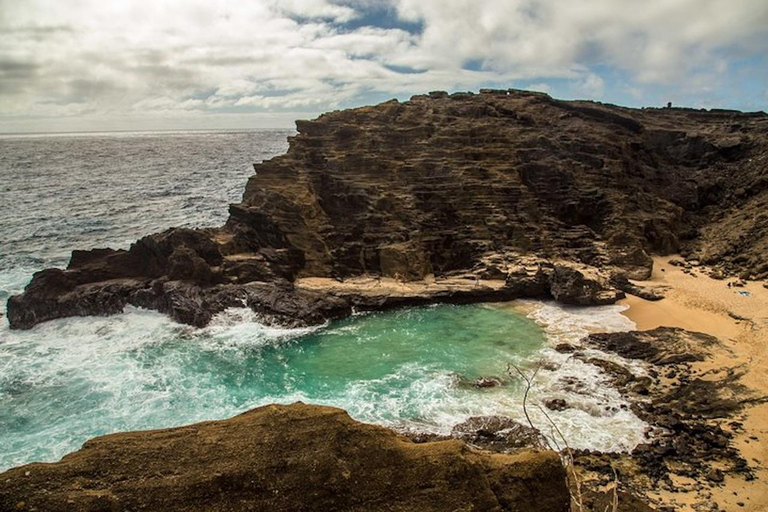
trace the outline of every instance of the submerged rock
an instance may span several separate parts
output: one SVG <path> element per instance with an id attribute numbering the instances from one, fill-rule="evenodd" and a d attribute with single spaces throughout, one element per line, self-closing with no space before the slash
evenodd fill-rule
<path id="1" fill-rule="evenodd" d="M 555 411 L 562 411 L 568 409 L 570 407 L 566 400 L 559 398 L 551 399 L 545 401 L 544 405 L 549 409 Z"/>
<path id="2" fill-rule="evenodd" d="M 474 385 L 478 388 L 488 388 L 501 386 L 502 384 L 500 380 L 496 378 L 488 377 L 483 377 L 485 378 L 480 378 L 475 381 Z"/>
<path id="3" fill-rule="evenodd" d="M 227 511 L 268 510 L 272 512 L 306 510 L 386 511 L 425 511 L 468 510 L 533 512 L 570 510 L 565 471 L 556 452 L 524 451 L 511 455 L 481 453 L 469 449 L 463 442 L 452 440 L 416 444 L 382 427 L 355 422 L 341 409 L 297 404 L 287 406 L 274 405 L 258 408 L 227 420 L 206 422 L 173 429 L 115 434 L 92 439 L 79 450 L 52 464 L 29 464 L 0 474 L 0 510 L 68 510 L 87 511 L 120 510 Z"/>

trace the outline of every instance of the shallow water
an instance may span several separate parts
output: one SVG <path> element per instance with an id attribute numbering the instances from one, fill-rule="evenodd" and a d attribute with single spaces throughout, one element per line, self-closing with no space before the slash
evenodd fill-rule
<path id="1" fill-rule="evenodd" d="M 249 309 L 229 309 L 203 330 L 177 325 L 158 313 L 129 308 L 125 313 L 107 318 L 73 318 L 44 323 L 29 331 L 10 331 L 3 317 L 0 331 L 0 469 L 36 460 L 55 460 L 93 436 L 117 431 L 165 427 L 229 416 L 266 403 L 302 401 L 343 407 L 356 419 L 388 425 L 398 429 L 448 434 L 452 426 L 476 414 L 504 414 L 523 420 L 521 382 L 506 375 L 508 362 L 516 363 L 530 373 L 544 361 L 531 396 L 532 406 L 550 398 L 565 398 L 574 408 L 550 414 L 575 447 L 626 451 L 642 440 L 644 426 L 595 368 L 552 350 L 556 342 L 573 341 L 594 330 L 625 330 L 633 327 L 617 306 L 584 309 L 527 301 L 509 305 L 433 306 L 362 315 L 313 329 L 276 329 L 263 326 Z M 5 180 L 0 199 L 10 206 L 0 221 L 0 233 L 7 251 L 0 254 L 0 299 L 19 292 L 35 269 L 64 264 L 71 249 L 103 246 L 124 247 L 141 236 L 175 225 L 218 225 L 226 218 L 226 203 L 239 200 L 251 163 L 283 151 L 288 132 L 236 132 L 226 133 L 131 134 L 66 137 L 0 138 L 0 176 Z M 471 384 L 478 377 L 498 377 L 505 385 L 481 390 Z M 531 406 L 533 420 L 548 433 L 546 419 Z"/>

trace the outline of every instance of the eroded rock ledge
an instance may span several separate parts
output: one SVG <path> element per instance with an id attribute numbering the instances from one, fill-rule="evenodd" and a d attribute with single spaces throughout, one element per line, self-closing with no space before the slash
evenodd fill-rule
<path id="1" fill-rule="evenodd" d="M 124 510 L 224 511 L 267 510 L 271 512 L 309 510 L 444 512 L 450 510 L 565 512 L 570 509 L 565 471 L 556 452 L 524 450 L 515 454 L 491 454 L 470 450 L 462 441 L 452 440 L 416 444 L 384 428 L 355 422 L 341 409 L 297 404 L 286 406 L 274 405 L 258 408 L 230 419 L 164 430 L 115 434 L 89 440 L 82 449 L 53 464 L 32 463 L 0 474 L 0 510 L 81 511 Z"/>
<path id="2" fill-rule="evenodd" d="M 174 229 L 140 239 L 128 250 L 75 251 L 67 270 L 49 269 L 36 274 L 24 294 L 8 299 L 8 317 L 12 328 L 28 328 L 45 320 L 74 315 L 111 314 L 130 304 L 161 310 L 184 323 L 203 325 L 222 308 L 245 304 L 262 313 L 267 321 L 288 325 L 314 323 L 346 314 L 354 307 L 387 307 L 364 295 L 342 298 L 293 286 L 297 278 L 316 277 L 346 279 L 358 276 L 378 276 L 412 282 L 436 275 L 433 300 L 499 300 L 517 297 L 549 297 L 575 304 L 605 304 L 620 295 L 616 290 L 645 294 L 626 279 L 647 277 L 653 264 L 648 254 L 676 252 L 746 278 L 759 279 L 768 277 L 768 215 L 768 115 L 681 109 L 630 109 L 588 102 L 559 101 L 542 94 L 511 90 L 456 94 L 436 93 L 323 115 L 313 121 L 299 121 L 287 154 L 257 165 L 240 203 L 231 205 L 227 223 L 218 229 Z M 440 287 L 440 280 L 458 278 L 505 281 L 507 285 L 499 289 Z"/>

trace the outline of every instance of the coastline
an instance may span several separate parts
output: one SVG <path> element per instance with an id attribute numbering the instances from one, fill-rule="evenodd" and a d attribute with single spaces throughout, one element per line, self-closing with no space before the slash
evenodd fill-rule
<path id="1" fill-rule="evenodd" d="M 636 324 L 638 330 L 647 330 L 662 326 L 679 327 L 712 335 L 720 339 L 725 350 L 715 351 L 708 360 L 693 365 L 695 369 L 704 371 L 716 368 L 733 368 L 741 365 L 746 373 L 740 381 L 758 397 L 768 396 L 768 346 L 764 343 L 768 338 L 768 291 L 761 282 L 748 282 L 742 287 L 727 286 L 736 279 L 713 279 L 707 272 L 708 268 L 694 266 L 687 268 L 669 264 L 676 257 L 655 257 L 653 274 L 649 280 L 637 283 L 642 286 L 665 289 L 666 296 L 663 300 L 652 302 L 630 295 L 618 303 L 630 306 L 622 313 Z M 744 426 L 734 437 L 734 444 L 754 468 L 757 478 L 748 482 L 741 476 L 726 475 L 723 484 L 710 487 L 711 500 L 725 510 L 763 511 L 768 507 L 768 444 L 763 440 L 768 438 L 768 403 L 748 406 L 738 419 Z M 656 492 L 656 496 L 665 502 L 675 501 L 681 510 L 697 510 L 694 506 L 701 498 L 682 493 Z M 743 295 L 738 292 L 748 292 L 749 296 Z"/>
<path id="2" fill-rule="evenodd" d="M 571 306 L 602 306 L 633 292 L 654 301 L 663 287 L 668 298 L 654 303 L 630 297 L 618 308 L 628 308 L 622 332 L 592 332 L 551 348 L 562 357 L 601 373 L 572 375 L 562 383 L 571 394 L 613 391 L 628 401 L 617 408 L 591 408 L 592 414 L 631 412 L 650 426 L 648 440 L 627 454 L 580 450 L 569 459 L 590 477 L 591 493 L 620 485 L 667 512 L 670 508 L 699 511 L 763 510 L 766 453 L 761 442 L 764 433 L 766 392 L 764 339 L 768 292 L 757 282 L 734 288 L 705 274 L 713 270 L 677 260 L 675 268 L 659 257 L 651 279 L 636 286 L 627 279 L 649 275 L 653 264 L 645 249 L 691 251 L 718 266 L 718 271 L 765 278 L 762 223 L 763 201 L 763 118 L 666 110 L 631 110 L 608 105 L 558 101 L 539 93 L 483 90 L 480 95 L 439 93 L 324 115 L 314 121 L 299 121 L 286 154 L 256 165 L 240 203 L 231 204 L 227 223 L 217 228 L 175 228 L 142 237 L 127 249 L 74 250 L 68 268 L 38 271 L 23 293 L 8 298 L 7 320 L 11 329 L 27 330 L 50 319 L 117 314 L 129 305 L 163 312 L 181 324 L 202 328 L 227 309 L 245 307 L 269 326 L 306 327 L 368 311 L 445 302 L 462 303 L 548 298 Z M 572 402 L 557 396 L 551 407 L 568 409 Z M 734 144 L 734 125 L 749 142 Z M 601 316 L 592 309 L 587 314 L 596 326 Z M 556 372 L 557 365 L 541 366 L 543 372 Z"/>

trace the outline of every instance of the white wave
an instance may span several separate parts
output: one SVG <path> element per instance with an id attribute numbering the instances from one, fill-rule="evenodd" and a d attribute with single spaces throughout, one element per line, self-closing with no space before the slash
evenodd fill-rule
<path id="1" fill-rule="evenodd" d="M 552 302 L 519 301 L 525 305 L 534 306 L 528 316 L 533 319 L 543 327 L 552 342 L 561 342 L 574 343 L 591 333 L 600 332 L 621 332 L 634 330 L 636 326 L 632 321 L 620 313 L 629 308 L 625 305 L 615 305 L 584 307 L 562 305 Z"/>
<path id="2" fill-rule="evenodd" d="M 547 411 L 550 417 L 564 434 L 572 447 L 610 451 L 629 451 L 646 439 L 648 425 L 631 412 L 629 403 L 610 383 L 609 379 L 598 366 L 585 363 L 569 354 L 560 354 L 552 348 L 561 343 L 567 343 L 579 347 L 586 357 L 595 357 L 618 363 L 628 368 L 637 375 L 646 375 L 646 370 L 641 363 L 624 359 L 618 355 L 580 346 L 581 340 L 592 332 L 624 332 L 636 329 L 636 324 L 620 313 L 628 308 L 623 305 L 588 307 L 565 306 L 551 302 L 520 301 L 528 316 L 541 325 L 547 336 L 549 346 L 542 348 L 535 357 L 529 359 L 526 373 L 532 374 L 538 366 L 542 367 L 537 374 L 530 396 L 532 417 L 537 418 L 537 425 L 545 431 L 550 428 L 549 421 L 536 407 L 543 407 L 548 400 L 561 399 L 566 401 L 569 408 L 563 411 Z"/>
<path id="3" fill-rule="evenodd" d="M 328 323 L 315 326 L 300 328 L 285 328 L 266 325 L 259 314 L 247 307 L 231 307 L 214 316 L 209 325 L 201 329 L 188 328 L 184 331 L 187 335 L 212 342 L 214 346 L 226 345 L 232 347 L 242 346 L 251 348 L 270 345 L 277 345 L 312 333 L 327 327 Z"/>
<path id="4" fill-rule="evenodd" d="M 307 387 L 302 373 L 292 371 L 290 357 L 308 358 L 311 352 L 292 352 L 288 345 L 315 332 L 333 342 L 332 335 L 356 333 L 362 328 L 354 322 L 294 330 L 266 326 L 249 308 L 232 308 L 216 316 L 208 327 L 200 329 L 179 325 L 160 313 L 130 307 L 122 314 L 106 317 L 68 318 L 41 324 L 28 331 L 9 331 L 7 326 L 0 327 L 0 409 L 10 413 L 12 421 L 25 421 L 3 438 L 7 446 L 0 465 L 6 467 L 34 460 L 54 460 L 92 436 L 116 431 L 164 427 L 229 416 L 260 405 L 301 401 L 345 408 L 356 419 L 402 429 L 448 434 L 454 425 L 476 415 L 506 415 L 523 422 L 522 388 L 510 378 L 502 387 L 480 390 L 462 385 L 457 375 L 445 369 L 406 362 L 379 379 L 347 381 L 341 388 Z M 618 319 L 619 308 L 590 308 L 601 320 L 569 308 L 562 311 L 550 304 L 531 303 L 532 317 L 539 320 L 550 338 L 548 344 L 527 361 L 511 351 L 508 358 L 526 366 L 541 358 L 555 365 L 538 373 L 530 404 L 540 404 L 551 398 L 564 398 L 573 408 L 551 414 L 573 447 L 606 450 L 629 450 L 643 439 L 645 425 L 628 410 L 627 405 L 594 366 L 586 365 L 550 348 L 560 340 L 575 342 L 585 331 L 632 327 Z M 534 408 L 531 415 L 546 434 L 546 419 Z M 580 390 L 563 385 L 563 378 L 582 381 Z M 262 349 L 273 347 L 271 362 L 262 362 Z M 270 378 L 261 372 L 274 372 Z"/>

